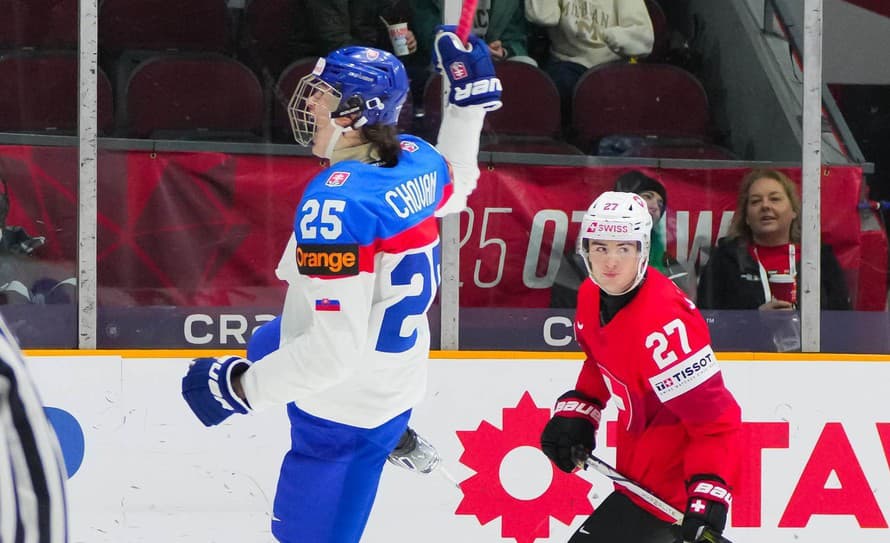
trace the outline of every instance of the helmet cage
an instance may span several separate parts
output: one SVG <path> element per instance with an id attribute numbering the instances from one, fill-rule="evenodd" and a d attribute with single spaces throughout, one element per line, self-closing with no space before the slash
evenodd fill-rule
<path id="1" fill-rule="evenodd" d="M 331 119 L 351 117 L 355 120 L 346 128 L 353 129 L 366 125 L 385 124 L 396 124 L 409 89 L 409 83 L 403 64 L 395 57 L 387 52 L 367 47 L 349 46 L 332 52 L 326 57 L 319 58 L 311 74 L 302 78 L 290 100 L 287 109 L 295 139 L 304 146 L 312 143 L 319 121 L 309 107 L 317 93 L 327 94 L 338 100 L 330 106 Z"/>
<path id="2" fill-rule="evenodd" d="M 329 95 L 333 112 L 341 100 L 340 92 L 315 74 L 313 73 L 302 77 L 288 105 L 288 114 L 295 140 L 302 145 L 310 145 L 315 137 L 318 121 L 314 111 L 313 102 L 317 102 Z"/>

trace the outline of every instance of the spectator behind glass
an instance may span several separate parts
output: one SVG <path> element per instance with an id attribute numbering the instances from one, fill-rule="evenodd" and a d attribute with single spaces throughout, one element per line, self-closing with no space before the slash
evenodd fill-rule
<path id="1" fill-rule="evenodd" d="M 729 234 L 719 240 L 702 272 L 698 288 L 697 304 L 703 309 L 736 309 L 791 310 L 797 307 L 799 300 L 800 239 L 801 235 L 800 212 L 801 206 L 796 187 L 786 175 L 778 171 L 765 169 L 751 171 L 743 178 L 739 191 L 737 207 L 730 226 Z M 821 305 L 824 310 L 848 310 L 851 305 L 843 272 L 830 246 L 821 244 Z"/>
<path id="2" fill-rule="evenodd" d="M 489 51 L 493 60 L 519 59 L 536 64 L 528 55 L 527 44 L 527 26 L 521 0 L 479 0 L 472 30 L 474 34 L 482 38 L 488 45 Z M 442 0 L 412 0 L 415 28 L 417 37 L 419 56 L 428 60 L 432 55 L 431 48 L 436 26 L 442 24 Z"/>
<path id="3" fill-rule="evenodd" d="M 490 55 L 494 61 L 509 60 L 522 61 L 538 65 L 528 54 L 527 43 L 528 30 L 521 0 L 479 0 L 473 23 L 472 32 L 484 40 L 488 45 Z M 431 64 L 433 39 L 436 27 L 442 23 L 443 15 L 442 0 L 411 0 L 413 17 L 412 22 L 417 37 L 417 54 L 413 55 L 413 66 L 408 66 L 414 103 L 418 104 L 422 103 L 423 91 L 428 77 L 433 73 Z"/>
<path id="4" fill-rule="evenodd" d="M 666 248 L 666 228 L 663 219 L 666 210 L 667 194 L 663 184 L 635 169 L 618 177 L 614 187 L 614 191 L 635 193 L 641 196 L 647 204 L 653 225 L 651 235 L 649 254 L 649 268 L 655 268 L 670 279 L 692 299 L 695 294 L 695 279 L 675 258 Z M 575 246 L 569 248 L 569 253 L 562 257 L 555 281 L 551 289 L 551 308 L 576 308 L 577 293 L 582 281 L 588 277 L 588 271 Z"/>
<path id="5" fill-rule="evenodd" d="M 642 197 L 647 204 L 649 212 L 653 221 L 649 257 L 649 266 L 655 268 L 670 279 L 690 297 L 694 299 L 696 288 L 694 275 L 690 274 L 667 249 L 666 221 L 663 221 L 667 207 L 667 195 L 666 190 L 662 183 L 638 171 L 634 170 L 621 175 L 616 181 L 614 191 L 636 193 Z"/>
<path id="6" fill-rule="evenodd" d="M 301 18 L 297 25 L 306 29 L 315 49 L 306 55 L 324 56 L 334 50 L 351 45 L 369 46 L 392 52 L 393 48 L 389 37 L 388 30 L 381 17 L 390 24 L 408 22 L 411 12 L 406 0 L 302 0 L 303 8 L 300 12 Z M 417 43 L 414 33 L 408 28 L 407 45 L 410 53 L 417 51 Z"/>
<path id="7" fill-rule="evenodd" d="M 651 53 L 654 41 L 654 30 L 648 11 L 643 0 L 525 0 L 525 13 L 528 21 L 546 28 L 551 43 L 548 59 L 544 68 L 556 84 L 561 100 L 564 123 L 569 119 L 572 96 L 575 85 L 586 70 L 599 65 L 629 57 L 645 56 Z"/>

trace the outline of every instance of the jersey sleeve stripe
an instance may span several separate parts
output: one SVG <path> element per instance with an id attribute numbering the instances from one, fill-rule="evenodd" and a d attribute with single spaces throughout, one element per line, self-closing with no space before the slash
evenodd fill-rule
<path id="1" fill-rule="evenodd" d="M 431 215 L 416 225 L 387 239 L 375 239 L 371 244 L 359 246 L 357 252 L 358 268 L 356 273 L 375 273 L 375 257 L 379 253 L 399 254 L 430 245 L 436 241 L 438 236 L 438 220 Z M 345 274 L 318 274 L 301 272 L 305 276 L 322 279 L 336 279 Z"/>

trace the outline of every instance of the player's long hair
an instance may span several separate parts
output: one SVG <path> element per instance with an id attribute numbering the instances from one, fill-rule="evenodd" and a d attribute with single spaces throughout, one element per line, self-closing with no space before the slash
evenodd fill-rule
<path id="1" fill-rule="evenodd" d="M 762 178 L 767 178 L 777 181 L 782 187 L 791 204 L 792 209 L 796 216 L 792 221 L 790 227 L 790 242 L 798 244 L 801 239 L 801 202 L 795 185 L 788 176 L 779 171 L 771 169 L 754 169 L 744 176 L 740 185 L 739 189 L 736 209 L 730 225 L 728 237 L 740 239 L 753 244 L 753 233 L 746 220 L 750 189 L 754 182 Z"/>
<path id="2" fill-rule="evenodd" d="M 398 135 L 398 129 L 396 125 L 388 124 L 377 124 L 373 125 L 366 125 L 361 128 L 363 139 L 374 145 L 384 167 L 394 167 L 398 162 L 398 158 L 401 151 Z"/>

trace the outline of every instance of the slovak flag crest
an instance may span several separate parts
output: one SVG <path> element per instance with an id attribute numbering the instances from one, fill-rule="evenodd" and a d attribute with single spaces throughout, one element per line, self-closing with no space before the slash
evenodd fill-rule
<path id="1" fill-rule="evenodd" d="M 331 173 L 329 177 L 325 183 L 326 186 L 333 187 L 338 187 L 343 185 L 346 181 L 350 175 L 350 172 L 336 171 Z"/>
<path id="2" fill-rule="evenodd" d="M 450 64 L 449 67 L 453 80 L 459 80 L 468 77 L 468 72 L 466 67 L 463 63 L 458 61 Z"/>
<path id="3" fill-rule="evenodd" d="M 341 307 L 339 299 L 325 298 L 315 300 L 315 311 L 340 311 Z"/>

